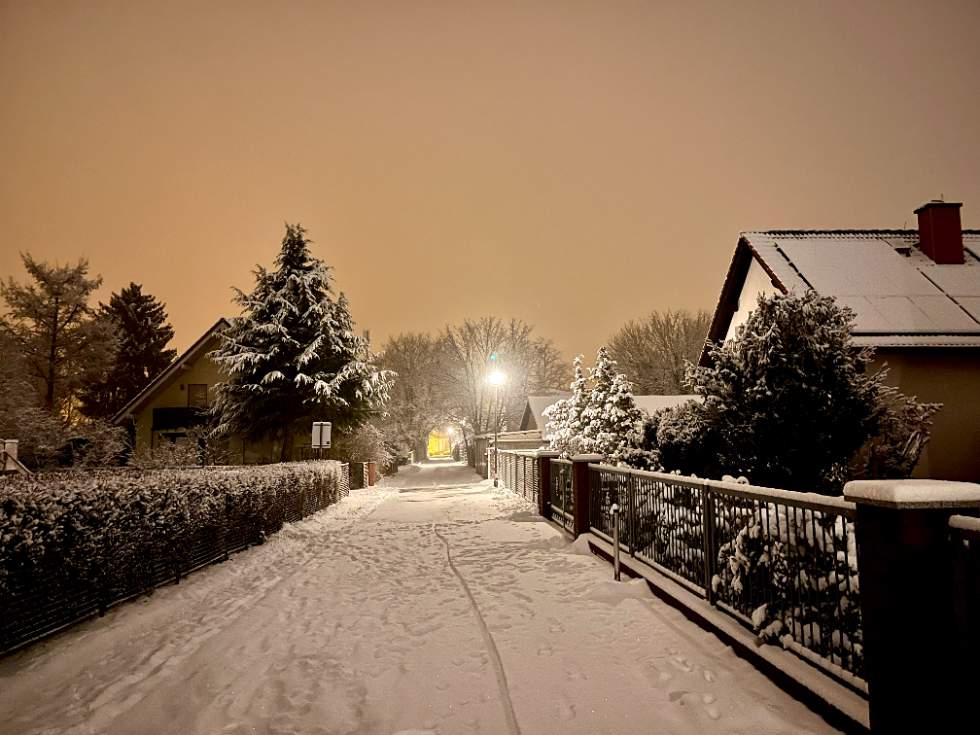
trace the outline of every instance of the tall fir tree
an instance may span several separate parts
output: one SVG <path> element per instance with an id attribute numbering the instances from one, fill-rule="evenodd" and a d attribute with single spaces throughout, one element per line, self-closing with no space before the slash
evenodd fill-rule
<path id="1" fill-rule="evenodd" d="M 222 346 L 210 354 L 227 375 L 227 380 L 217 386 L 214 411 L 216 435 L 239 433 L 251 439 L 269 437 L 280 443 L 280 461 L 291 460 L 294 434 L 303 428 L 302 422 L 313 418 L 330 420 L 337 431 L 351 430 L 362 424 L 374 410 L 381 408 L 387 399 L 393 375 L 375 367 L 366 339 L 356 336 L 346 297 L 333 298 L 331 268 L 311 254 L 304 227 L 288 224 L 273 271 L 259 266 L 255 272 L 255 286 L 249 294 L 236 289 L 236 300 L 243 312 L 222 335 Z"/>
<path id="2" fill-rule="evenodd" d="M 176 358 L 176 350 L 166 348 L 174 335 L 174 330 L 168 322 L 165 305 L 152 295 L 143 293 L 141 284 L 131 283 L 118 293 L 112 293 L 108 304 L 100 304 L 99 316 L 113 327 L 119 345 L 112 364 L 97 378 L 84 387 L 80 394 L 81 408 L 86 415 L 94 417 L 111 417 L 147 385 Z"/>
<path id="3" fill-rule="evenodd" d="M 647 462 L 640 456 L 643 437 L 644 418 L 633 397 L 632 386 L 624 374 L 618 372 L 613 378 L 605 401 L 601 424 L 596 432 L 595 452 L 602 454 L 612 463 L 641 464 L 646 466 Z"/>
<path id="4" fill-rule="evenodd" d="M 581 427 L 579 433 L 580 451 L 592 453 L 601 451 L 601 444 L 608 443 L 600 441 L 600 436 L 609 430 L 609 422 L 606 413 L 606 404 L 616 376 L 616 363 L 609 355 L 607 348 L 603 346 L 598 349 L 595 366 L 590 370 L 589 379 L 591 390 L 587 398 L 587 403 L 581 410 Z"/>

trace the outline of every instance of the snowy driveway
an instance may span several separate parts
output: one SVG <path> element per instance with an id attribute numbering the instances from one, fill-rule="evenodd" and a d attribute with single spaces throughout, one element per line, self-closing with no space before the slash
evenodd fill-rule
<path id="1" fill-rule="evenodd" d="M 651 733 L 823 733 L 835 731 L 709 635 L 651 596 L 641 583 L 615 584 L 608 564 L 580 552 L 522 501 L 455 464 L 408 468 L 378 489 L 357 491 L 339 505 L 286 528 L 267 542 L 218 565 L 0 662 L 0 729 L 5 735 L 75 733 L 210 735 L 376 733 Z"/>

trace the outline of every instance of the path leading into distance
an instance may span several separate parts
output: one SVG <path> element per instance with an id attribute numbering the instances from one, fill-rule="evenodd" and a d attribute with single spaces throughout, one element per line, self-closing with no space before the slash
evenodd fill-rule
<path id="1" fill-rule="evenodd" d="M 519 733 L 698 733 L 826 733 L 835 731 L 717 640 L 650 595 L 643 582 L 614 583 L 609 565 L 574 546 L 521 499 L 453 463 L 409 467 L 377 488 L 356 491 L 340 504 L 285 528 L 265 543 L 142 599 L 0 661 L 0 729 L 4 734 L 211 735 L 380 733 Z"/>

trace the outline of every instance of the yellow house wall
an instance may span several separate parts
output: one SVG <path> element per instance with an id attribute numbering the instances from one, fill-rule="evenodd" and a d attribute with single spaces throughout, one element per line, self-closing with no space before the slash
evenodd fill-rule
<path id="1" fill-rule="evenodd" d="M 169 381 L 160 388 L 136 415 L 135 420 L 136 434 L 135 441 L 137 451 L 149 448 L 152 442 L 152 417 L 154 408 L 184 407 L 188 405 L 188 394 L 187 385 L 192 384 L 207 384 L 209 388 L 209 403 L 212 399 L 214 385 L 223 379 L 218 367 L 205 353 L 218 347 L 218 342 L 215 338 L 201 351 L 201 356 L 192 362 L 185 363 L 187 368 L 178 368 Z"/>
<path id="2" fill-rule="evenodd" d="M 205 355 L 218 347 L 218 341 L 216 337 L 203 349 L 196 360 L 186 362 L 187 367 L 180 369 L 161 387 L 135 416 L 135 443 L 137 452 L 150 448 L 161 439 L 152 437 L 152 426 L 153 408 L 163 408 L 184 407 L 188 405 L 188 384 L 208 384 L 209 404 L 213 399 L 213 387 L 224 378 L 216 364 Z M 279 447 L 270 440 L 256 441 L 243 441 L 242 437 L 233 436 L 228 439 L 227 453 L 229 464 L 259 464 L 279 461 Z M 309 446 L 311 440 L 310 431 L 296 432 L 294 443 L 296 447 Z"/>
<path id="3" fill-rule="evenodd" d="M 934 418 L 931 437 L 913 474 L 916 478 L 929 478 L 980 482 L 980 350 L 959 348 L 955 349 L 924 349 L 893 352 L 882 349 L 878 350 L 874 368 L 886 362 L 889 369 L 888 382 L 923 402 L 939 402 L 945 405 Z"/>

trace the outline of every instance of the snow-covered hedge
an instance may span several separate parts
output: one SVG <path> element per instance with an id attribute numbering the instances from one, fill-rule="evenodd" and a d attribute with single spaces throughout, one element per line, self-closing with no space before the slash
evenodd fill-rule
<path id="1" fill-rule="evenodd" d="M 0 480 L 0 608 L 18 596 L 29 596 L 59 580 L 73 590 L 96 595 L 102 608 L 116 599 L 149 588 L 162 577 L 178 576 L 192 567 L 247 544 L 260 542 L 287 520 L 299 518 L 337 501 L 344 491 L 343 468 L 339 462 L 308 462 L 265 466 L 155 470 L 125 470 L 43 475 L 30 478 Z"/>

